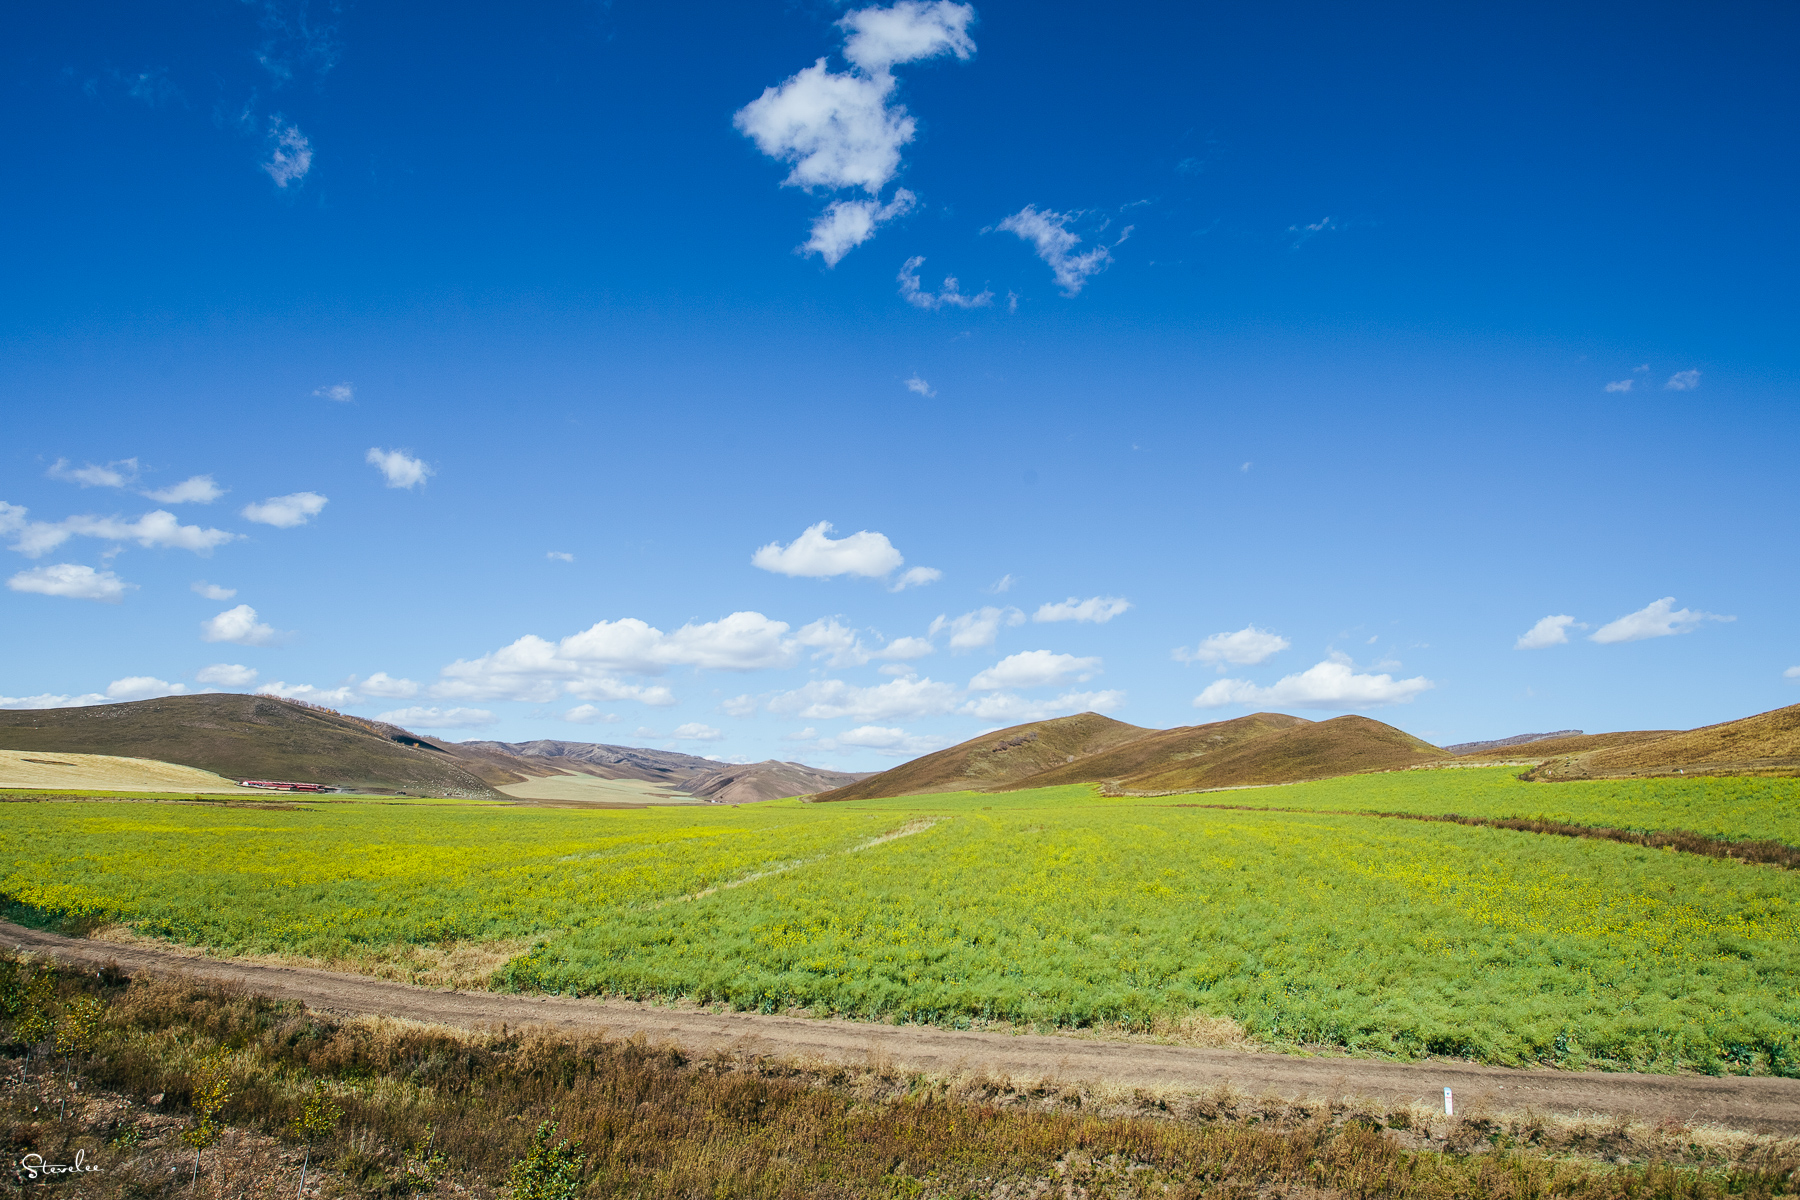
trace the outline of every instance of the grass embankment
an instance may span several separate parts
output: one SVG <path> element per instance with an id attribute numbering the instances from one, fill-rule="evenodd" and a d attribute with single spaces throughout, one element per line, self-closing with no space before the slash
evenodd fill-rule
<path id="1" fill-rule="evenodd" d="M 5 1153 L 10 1160 L 87 1165 L 75 1193 L 89 1198 L 292 1196 L 305 1148 L 315 1195 L 393 1197 L 428 1193 L 491 1197 L 510 1179 L 545 1121 L 573 1142 L 568 1186 L 529 1192 L 544 1197 L 1010 1197 L 1064 1194 L 1094 1198 L 1304 1195 L 1389 1196 L 1430 1200 L 1492 1196 L 1571 1200 L 1704 1200 L 1792 1195 L 1798 1158 L 1790 1143 L 1667 1127 L 1387 1109 L 1345 1102 L 1273 1102 L 1231 1093 L 1108 1096 L 1047 1081 L 906 1076 L 885 1068 L 821 1070 L 719 1055 L 697 1061 L 637 1042 L 559 1040 L 527 1034 L 466 1035 L 416 1026 L 344 1021 L 224 989 L 62 972 L 51 977 L 54 996 L 23 997 L 29 976 L 7 978 L 4 1053 L 19 1065 L 3 1073 Z M 20 1028 L 35 1011 L 62 1020 L 96 998 L 104 1005 L 90 1041 L 59 1062 L 21 1063 Z M 223 1102 L 208 1124 L 193 1110 L 209 1079 Z M 310 1144 L 294 1126 L 310 1105 L 316 1121 Z"/>
<path id="2" fill-rule="evenodd" d="M 223 813 L 196 806 L 11 805 L 0 808 L 0 891 L 33 923 L 123 921 L 139 932 L 236 952 L 284 953 L 436 981 L 427 958 L 484 946 L 514 958 L 494 978 L 503 987 L 670 998 L 956 1025 L 985 1020 L 1049 1027 L 1125 1025 L 1154 1033 L 1196 1015 L 1232 1018 L 1260 1043 L 1403 1056 L 1453 1053 L 1492 1063 L 1793 1073 L 1800 1061 L 1800 873 L 1607 842 L 1353 815 L 1199 809 L 1164 800 L 1100 799 L 1085 785 L 1000 795 L 958 794 L 828 804 L 595 812 L 351 804 Z M 1496 782 L 1504 769 L 1391 775 L 1225 795 L 1291 807 L 1308 795 L 1322 808 L 1472 807 L 1543 795 L 1569 816 L 1604 807 L 1608 823 L 1694 822 L 1710 803 L 1719 828 L 1794 838 L 1792 793 L 1720 803 L 1719 781 L 1537 786 Z"/>

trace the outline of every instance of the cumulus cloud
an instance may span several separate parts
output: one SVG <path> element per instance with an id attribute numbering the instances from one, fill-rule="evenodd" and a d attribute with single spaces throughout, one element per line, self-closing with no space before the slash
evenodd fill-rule
<path id="1" fill-rule="evenodd" d="M 255 694 L 270 695 L 288 699 L 295 699 L 328 706 L 353 703 L 360 699 L 354 688 L 348 685 L 327 689 L 305 684 L 291 684 L 278 680 L 256 687 Z"/>
<path id="2" fill-rule="evenodd" d="M 1608 393 L 1628 393 L 1633 389 L 1634 380 L 1629 379 L 1609 382 L 1604 385 L 1604 391 Z"/>
<path id="3" fill-rule="evenodd" d="M 1516 640 L 1514 648 L 1523 650 L 1544 648 L 1568 642 L 1567 628 L 1578 624 L 1571 615 L 1550 615 L 1541 619 L 1529 630 Z"/>
<path id="4" fill-rule="evenodd" d="M 781 715 L 791 715 L 810 720 L 827 720 L 846 717 L 867 722 L 943 714 L 954 710 L 959 692 L 953 685 L 922 679 L 898 679 L 871 687 L 856 686 L 837 679 L 814 680 L 798 689 L 777 695 L 768 704 L 769 711 Z"/>
<path id="5" fill-rule="evenodd" d="M 207 599 L 215 601 L 223 601 L 231 599 L 237 594 L 237 589 L 224 587 L 201 580 L 190 585 L 190 590 Z"/>
<path id="6" fill-rule="evenodd" d="M 354 386 L 349 382 L 342 382 L 337 384 L 322 386 L 314 390 L 312 395 L 338 402 L 348 402 L 354 399 Z"/>
<path id="7" fill-rule="evenodd" d="M 938 392 L 925 380 L 916 373 L 904 381 L 904 385 L 909 391 L 927 398 L 935 397 Z"/>
<path id="8" fill-rule="evenodd" d="M 928 629 L 928 636 L 935 637 L 942 632 L 948 631 L 950 635 L 948 645 L 954 651 L 967 651 L 992 645 L 1001 626 L 1018 626 L 1024 622 L 1024 613 L 1016 608 L 987 606 L 952 619 L 943 614 L 934 619 Z"/>
<path id="9" fill-rule="evenodd" d="M 106 692 L 107 698 L 112 701 L 125 702 L 185 694 L 188 689 L 184 686 L 149 676 L 133 676 L 117 680 L 108 685 Z"/>
<path id="10" fill-rule="evenodd" d="M 1100 671 L 1102 660 L 1097 657 L 1079 657 L 1042 650 L 1014 653 L 975 675 L 968 684 L 971 691 L 992 691 L 1010 688 L 1025 688 L 1059 684 L 1073 676 L 1082 683 Z"/>
<path id="11" fill-rule="evenodd" d="M 1048 701 L 1026 699 L 1010 692 L 997 692 L 972 699 L 959 708 L 959 712 L 993 724 L 1008 725 L 1048 719 L 1052 717 L 1088 711 L 1103 713 L 1117 711 L 1125 702 L 1125 692 L 1118 690 L 1081 692 L 1071 691 Z"/>
<path id="12" fill-rule="evenodd" d="M 268 156 L 260 165 L 278 187 L 283 189 L 302 180 L 310 170 L 314 154 L 309 140 L 293 123 L 286 123 L 279 114 L 271 118 L 266 147 Z"/>
<path id="13" fill-rule="evenodd" d="M 723 732 L 713 727 L 697 722 L 680 724 L 669 736 L 671 740 L 682 741 L 721 741 L 725 736 Z"/>
<path id="14" fill-rule="evenodd" d="M 569 709 L 562 716 L 563 720 L 576 723 L 594 723 L 598 722 L 613 723 L 620 719 L 616 713 L 605 712 L 593 704 L 582 704 Z"/>
<path id="15" fill-rule="evenodd" d="M 390 699 L 406 699 L 414 696 L 420 691 L 420 685 L 409 679 L 393 677 L 384 672 L 376 672 L 357 685 L 361 694 L 367 697 Z"/>
<path id="16" fill-rule="evenodd" d="M 104 465 L 87 464 L 79 468 L 72 468 L 67 458 L 60 458 L 45 472 L 49 478 L 75 483 L 82 487 L 103 487 L 122 488 L 136 479 L 139 469 L 138 460 L 134 457 L 123 460 L 117 460 Z"/>
<path id="17" fill-rule="evenodd" d="M 442 709 L 434 707 L 407 707 L 378 714 L 376 719 L 409 728 L 438 729 L 476 729 L 495 725 L 498 720 L 492 712 L 480 708 L 457 707 Z"/>
<path id="18" fill-rule="evenodd" d="M 1204 638 L 1192 652 L 1183 647 L 1173 651 L 1173 657 L 1178 661 L 1189 663 L 1199 662 L 1217 665 L 1221 672 L 1226 669 L 1226 664 L 1241 665 L 1255 665 L 1290 647 L 1291 643 L 1278 635 L 1247 625 L 1243 630 L 1220 633 Z"/>
<path id="19" fill-rule="evenodd" d="M 815 223 L 804 253 L 821 253 L 831 265 L 870 236 L 878 225 L 910 209 L 915 198 L 900 188 L 891 203 L 882 206 L 878 196 L 899 170 L 902 148 L 914 138 L 917 126 L 904 107 L 892 101 L 897 86 L 891 68 L 949 53 L 966 60 L 975 48 L 966 28 L 975 15 L 972 6 L 941 0 L 931 3 L 905 0 L 886 8 L 872 7 L 851 12 L 837 23 L 848 34 L 843 54 L 852 65 L 850 72 L 830 72 L 823 57 L 736 112 L 733 123 L 765 155 L 792 166 L 782 185 L 814 190 L 861 189 L 870 199 L 832 202 Z"/>
<path id="20" fill-rule="evenodd" d="M 939 581 L 943 574 L 940 569 L 929 567 L 913 567 L 905 571 L 889 590 L 897 593 L 910 587 L 923 586 Z"/>
<path id="21" fill-rule="evenodd" d="M 1602 644 L 1614 644 L 1688 633 L 1707 621 L 1731 622 L 1735 616 L 1726 616 L 1688 609 L 1674 609 L 1674 597 L 1665 597 L 1602 626 L 1590 635 L 1590 640 Z"/>
<path id="22" fill-rule="evenodd" d="M 785 636 L 790 626 L 755 612 L 736 612 L 716 622 L 685 625 L 668 634 L 634 618 L 602 622 L 554 643 L 531 634 L 478 659 L 457 661 L 444 668 L 431 693 L 440 698 L 476 700 L 505 698 L 545 704 L 565 694 L 585 699 L 634 700 L 657 707 L 676 703 L 670 689 L 627 684 L 613 678 L 613 673 L 659 674 L 671 667 L 684 666 L 720 670 L 747 671 L 793 665 L 800 648 L 796 639 Z"/>
<path id="23" fill-rule="evenodd" d="M 719 707 L 728 715 L 741 718 L 752 716 L 757 711 L 758 703 L 754 696 L 746 693 L 724 700 Z"/>
<path id="24" fill-rule="evenodd" d="M 135 589 L 138 585 L 125 582 L 110 570 L 97 571 L 90 566 L 71 564 L 53 564 L 18 572 L 7 580 L 7 587 L 16 592 L 118 603 L 127 591 Z"/>
<path id="25" fill-rule="evenodd" d="M 141 492 L 143 496 L 162 503 L 210 503 L 225 494 L 226 489 L 221 488 L 210 475 L 197 475 L 164 488 Z"/>
<path id="26" fill-rule="evenodd" d="M 572 553 L 559 551 L 549 551 L 546 555 L 546 559 L 569 563 L 575 562 L 575 557 Z"/>
<path id="27" fill-rule="evenodd" d="M 1078 255 L 1073 252 L 1082 239 L 1067 229 L 1068 223 L 1082 215 L 1078 212 L 1058 213 L 1048 209 L 1040 211 L 1033 205 L 1027 205 L 1024 209 L 1001 220 L 994 228 L 1015 234 L 1032 245 L 1040 258 L 1051 267 L 1056 284 L 1066 297 L 1075 297 L 1089 279 L 1114 261 L 1110 247 L 1098 246 Z M 1132 230 L 1128 226 L 1119 239 L 1122 243 Z"/>
<path id="28" fill-rule="evenodd" d="M 864 530 L 835 540 L 827 536 L 834 528 L 830 522 L 822 521 L 807 529 L 788 546 L 772 542 L 758 549 L 752 556 L 752 565 L 764 570 L 794 577 L 825 578 L 846 574 L 872 578 L 885 576 L 903 564 L 905 559 L 884 534 Z"/>
<path id="29" fill-rule="evenodd" d="M 269 625 L 259 621 L 257 611 L 249 604 L 240 604 L 202 622 L 202 640 L 211 643 L 223 642 L 249 646 L 262 646 L 269 645 L 280 639 L 281 635 Z"/>
<path id="30" fill-rule="evenodd" d="M 0 709 L 26 710 L 89 706 L 111 702 L 105 694 L 93 693 L 77 695 L 42 693 L 37 695 L 22 697 L 0 696 Z"/>
<path id="31" fill-rule="evenodd" d="M 327 505 L 329 498 L 313 492 L 305 491 L 267 499 L 263 502 L 250 504 L 241 510 L 241 515 L 247 520 L 280 528 L 291 528 L 304 525 Z"/>
<path id="32" fill-rule="evenodd" d="M 1665 389 L 1678 391 L 1693 390 L 1699 386 L 1701 376 L 1701 372 L 1697 370 L 1685 370 L 1673 374 L 1665 385 Z"/>
<path id="33" fill-rule="evenodd" d="M 174 515 L 164 510 L 156 510 L 128 522 L 117 517 L 73 516 L 55 523 L 26 520 L 27 508 L 0 502 L 0 536 L 14 536 L 16 540 L 9 548 L 30 557 L 37 557 L 62 544 L 72 536 L 84 536 L 117 541 L 134 541 L 146 548 L 181 548 L 205 555 L 217 546 L 236 539 L 239 535 L 195 525 L 182 525 Z"/>
<path id="34" fill-rule="evenodd" d="M 854 748 L 871 749 L 887 757 L 908 757 L 931 752 L 949 744 L 945 738 L 921 735 L 908 735 L 903 728 L 872 725 L 863 725 L 838 734 L 820 743 L 821 749 Z M 794 740 L 805 740 L 796 735 L 789 735 Z M 810 735 L 814 732 L 809 729 L 802 732 Z"/>
<path id="35" fill-rule="evenodd" d="M 1055 622 L 1068 621 L 1105 623 L 1129 610 L 1133 605 L 1122 597 L 1093 597 L 1086 600 L 1070 597 L 1065 602 L 1042 604 L 1031 619 L 1036 622 Z"/>
<path id="36" fill-rule="evenodd" d="M 199 682 L 232 688 L 240 688 L 250 686 L 258 677 L 259 671 L 240 664 L 217 663 L 204 667 L 197 671 L 195 677 Z"/>
<path id="37" fill-rule="evenodd" d="M 1239 679 L 1221 679 L 1208 686 L 1193 702 L 1196 707 L 1219 707 L 1234 703 L 1253 708 L 1293 707 L 1338 710 L 1354 710 L 1409 702 L 1436 685 L 1422 676 L 1398 681 L 1388 674 L 1356 673 L 1352 663 L 1340 654 L 1299 673 L 1287 676 L 1267 688 Z"/>
<path id="38" fill-rule="evenodd" d="M 380 470 L 389 488 L 410 489 L 421 484 L 436 472 L 421 460 L 412 456 L 404 450 L 386 450 L 372 447 L 366 452 L 365 461 Z"/>
<path id="39" fill-rule="evenodd" d="M 940 289 L 934 292 L 924 290 L 918 272 L 919 267 L 926 261 L 924 256 L 913 256 L 905 261 L 897 277 L 900 286 L 899 293 L 909 304 L 922 309 L 933 311 L 947 307 L 963 309 L 986 307 L 992 304 L 995 294 L 987 288 L 975 295 L 966 295 L 960 292 L 958 280 L 953 276 L 946 276 Z"/>

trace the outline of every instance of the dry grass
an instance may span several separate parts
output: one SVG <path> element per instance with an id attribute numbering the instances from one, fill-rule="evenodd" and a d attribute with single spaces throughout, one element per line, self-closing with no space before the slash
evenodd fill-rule
<path id="1" fill-rule="evenodd" d="M 533 939 L 515 938 L 481 941 L 457 940 L 434 944 L 405 944 L 360 948 L 346 943 L 344 952 L 327 957 L 289 953 L 249 953 L 218 957 L 207 950 L 137 933 L 126 925 L 115 923 L 99 927 L 88 935 L 91 940 L 126 946 L 145 948 L 185 957 L 303 967 L 361 975 L 418 986 L 469 991 L 487 990 L 494 972 L 532 947 Z"/>

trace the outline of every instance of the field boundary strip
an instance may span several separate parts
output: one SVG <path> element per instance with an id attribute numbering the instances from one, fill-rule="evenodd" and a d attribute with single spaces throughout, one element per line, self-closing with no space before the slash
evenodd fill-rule
<path id="1" fill-rule="evenodd" d="M 739 888 L 762 879 L 786 873 L 837 857 L 856 853 L 925 831 L 946 818 L 938 817 L 916 819 L 902 826 L 842 850 L 795 861 L 758 871 L 740 878 L 695 892 L 656 902 L 648 907 L 651 912 L 672 904 L 691 902 L 712 895 L 719 891 Z"/>
<path id="2" fill-rule="evenodd" d="M 1734 841 L 1683 830 L 1644 832 L 1606 826 L 1594 826 L 1527 818 L 1464 816 L 1456 813 L 1436 814 L 1391 812 L 1364 810 L 1309 809 L 1283 807 L 1192 803 L 1169 806 L 1179 808 L 1333 816 L 1356 816 L 1444 823 L 1568 837 L 1611 841 L 1655 849 L 1669 849 L 1754 865 L 1769 865 L 1791 870 L 1800 868 L 1800 849 L 1774 840 Z"/>

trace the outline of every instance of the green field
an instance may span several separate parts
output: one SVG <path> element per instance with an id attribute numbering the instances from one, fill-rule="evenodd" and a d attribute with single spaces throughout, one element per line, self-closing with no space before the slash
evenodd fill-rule
<path id="1" fill-rule="evenodd" d="M 1309 810 L 1453 812 L 1800 841 L 1800 782 L 1767 780 L 1527 785 L 1498 768 L 1364 776 L 1325 783 L 1151 800 L 1101 799 L 1085 786 L 850 802 L 592 811 L 459 805 L 309 804 L 291 810 L 96 803 L 0 804 L 0 885 L 16 920 L 125 921 L 141 932 L 222 949 L 347 957 L 380 947 L 515 939 L 535 946 L 499 972 L 499 986 L 717 1001 L 745 1007 L 960 1024 L 985 1019 L 1053 1026 L 1157 1025 L 1191 1014 L 1231 1017 L 1267 1045 L 1317 1045 L 1403 1056 L 1450 1052 L 1492 1062 L 1725 1071 L 1800 1072 L 1800 876 L 1780 869 L 1601 841 Z M 1271 812 L 1187 807 L 1219 802 L 1269 805 Z"/>

